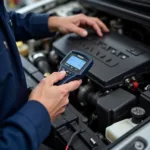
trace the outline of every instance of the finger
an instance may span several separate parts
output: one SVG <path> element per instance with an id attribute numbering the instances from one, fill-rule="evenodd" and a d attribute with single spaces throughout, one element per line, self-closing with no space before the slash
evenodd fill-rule
<path id="1" fill-rule="evenodd" d="M 93 21 L 93 23 L 91 25 L 93 28 L 97 33 L 100 37 L 103 36 L 102 32 L 98 25 L 97 26 L 96 22 Z"/>
<path id="2" fill-rule="evenodd" d="M 92 18 L 87 18 L 86 21 L 87 25 L 91 26 L 97 33 L 100 37 L 101 36 L 103 35 L 101 31 L 101 29 L 95 20 L 91 19 Z"/>
<path id="3" fill-rule="evenodd" d="M 64 107 L 68 105 L 69 103 L 69 97 L 68 99 L 69 95 L 68 93 L 63 99 L 62 102 L 63 100 L 63 105 Z"/>
<path id="4" fill-rule="evenodd" d="M 66 72 L 64 71 L 60 71 L 62 72 L 55 72 L 51 74 L 51 75 L 44 79 L 46 83 L 47 86 L 53 85 L 64 78 L 66 76 Z"/>
<path id="5" fill-rule="evenodd" d="M 82 80 L 75 80 L 77 81 L 72 81 L 68 83 L 61 85 L 60 88 L 65 89 L 68 93 L 73 91 L 77 89 L 78 89 L 82 82 Z"/>
<path id="6" fill-rule="evenodd" d="M 81 15 L 80 18 L 80 25 L 86 25 L 90 26 L 96 31 L 99 36 L 103 36 L 102 35 L 101 29 L 97 23 L 93 18 L 94 17 L 88 17 L 84 15 Z"/>
<path id="7" fill-rule="evenodd" d="M 83 37 L 87 36 L 88 34 L 86 30 L 82 28 L 81 28 L 76 25 L 72 23 L 72 25 L 71 23 L 68 27 L 68 32 L 76 33 L 77 34 Z"/>
<path id="8" fill-rule="evenodd" d="M 101 27 L 104 32 L 109 32 L 109 30 L 105 24 L 97 18 L 95 18 L 96 21 L 99 26 L 100 27 Z"/>

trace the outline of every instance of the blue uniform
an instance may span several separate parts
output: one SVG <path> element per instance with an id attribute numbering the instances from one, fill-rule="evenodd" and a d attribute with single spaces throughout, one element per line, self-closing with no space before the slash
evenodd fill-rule
<path id="1" fill-rule="evenodd" d="M 37 15 L 32 13 L 25 15 L 21 15 L 14 12 L 7 12 L 5 8 L 2 0 L 0 0 L 0 150 L 33 150 L 37 149 L 39 145 L 48 135 L 50 131 L 51 127 L 50 119 L 49 115 L 47 111 L 42 104 L 36 101 L 27 101 L 28 97 L 26 85 L 25 78 L 22 66 L 17 48 L 15 42 L 18 40 L 27 40 L 33 38 L 37 39 L 51 36 L 54 34 L 49 31 L 48 26 L 48 19 L 49 15 L 45 14 Z"/>

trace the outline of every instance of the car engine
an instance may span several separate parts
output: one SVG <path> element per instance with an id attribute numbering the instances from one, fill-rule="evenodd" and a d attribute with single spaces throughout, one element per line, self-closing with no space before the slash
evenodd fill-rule
<path id="1" fill-rule="evenodd" d="M 79 128 L 81 131 L 72 142 L 69 149 L 76 150 L 146 150 L 150 149 L 150 128 L 149 124 L 150 118 L 150 39 L 150 22 L 149 12 L 150 2 L 146 0 L 135 0 L 137 1 L 129 0 L 89 0 L 67 1 L 56 0 L 55 4 L 47 13 L 51 12 L 53 15 L 64 16 L 68 16 L 83 13 L 87 15 L 99 18 L 106 23 L 110 30 L 110 33 L 104 33 L 104 36 L 101 38 L 96 35 L 95 31 L 87 28 L 89 35 L 85 38 L 81 37 L 73 33 L 66 35 L 57 34 L 54 38 L 37 41 L 26 41 L 29 45 L 29 50 L 32 46 L 32 50 L 27 57 L 20 56 L 21 58 L 25 72 L 28 88 L 30 92 L 40 81 L 43 77 L 45 73 L 51 73 L 58 70 L 61 59 L 72 50 L 79 50 L 91 56 L 94 62 L 92 67 L 84 79 L 80 88 L 70 94 L 70 104 L 66 107 L 66 111 L 52 124 L 52 132 L 45 141 L 45 144 L 57 150 L 63 150 L 71 137 Z"/>

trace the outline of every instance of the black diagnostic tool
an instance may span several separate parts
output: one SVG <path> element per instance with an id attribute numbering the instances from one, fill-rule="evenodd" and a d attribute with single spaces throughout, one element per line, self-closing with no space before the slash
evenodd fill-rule
<path id="1" fill-rule="evenodd" d="M 72 51 L 67 55 L 66 56 L 61 62 L 60 65 L 59 72 L 64 70 L 65 72 L 66 70 L 66 77 L 64 79 L 57 83 L 57 85 L 59 85 L 67 83 L 74 80 L 82 79 L 86 74 L 92 66 L 93 65 L 93 61 L 91 57 L 90 57 L 86 54 L 82 52 L 78 51 L 74 51 L 74 50 Z"/>

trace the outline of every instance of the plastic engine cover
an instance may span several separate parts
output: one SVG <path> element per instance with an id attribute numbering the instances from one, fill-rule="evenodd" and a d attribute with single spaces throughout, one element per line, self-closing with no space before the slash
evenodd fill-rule
<path id="1" fill-rule="evenodd" d="M 96 34 L 90 34 L 88 37 L 84 38 L 78 36 L 74 34 L 70 34 L 65 36 L 54 42 L 53 46 L 60 56 L 63 57 L 72 50 L 77 50 L 82 51 L 89 54 L 93 59 L 94 63 L 93 67 L 90 70 L 88 76 L 91 78 L 104 88 L 110 88 L 123 83 L 125 78 L 130 77 L 134 75 L 138 75 L 144 73 L 144 72 L 149 70 L 150 60 L 150 53 L 145 45 L 142 44 L 124 36 L 120 35 L 116 33 L 110 33 L 105 35 L 104 34 L 103 38 L 98 37 Z"/>

